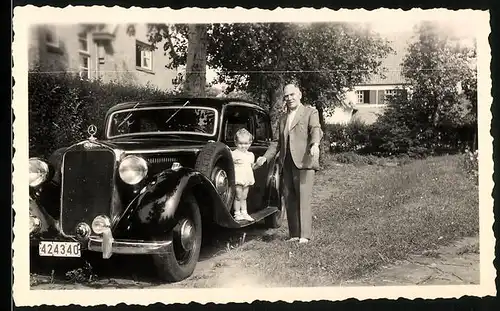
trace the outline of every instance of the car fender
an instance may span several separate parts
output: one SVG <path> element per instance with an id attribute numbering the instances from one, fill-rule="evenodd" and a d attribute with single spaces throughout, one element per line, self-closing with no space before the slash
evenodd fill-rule
<path id="1" fill-rule="evenodd" d="M 46 212 L 44 208 L 38 204 L 35 200 L 30 197 L 29 200 L 29 217 L 38 219 L 39 224 L 37 229 L 33 232 L 30 232 L 30 239 L 31 243 L 36 243 L 38 240 L 46 238 L 53 238 L 59 236 L 59 228 L 57 220 L 56 220 Z"/>
<path id="2" fill-rule="evenodd" d="M 149 240 L 154 239 L 163 239 L 170 234 L 176 223 L 174 216 L 180 205 L 182 196 L 189 192 L 194 195 L 198 203 L 202 217 L 206 217 L 208 221 L 212 221 L 224 223 L 227 217 L 232 218 L 224 204 L 210 180 L 199 172 L 190 168 L 184 167 L 176 170 L 168 169 L 156 175 L 143 187 L 127 207 L 122 215 L 115 223 L 113 227 L 113 233 L 116 238 Z M 202 203 L 209 202 L 209 204 Z"/>

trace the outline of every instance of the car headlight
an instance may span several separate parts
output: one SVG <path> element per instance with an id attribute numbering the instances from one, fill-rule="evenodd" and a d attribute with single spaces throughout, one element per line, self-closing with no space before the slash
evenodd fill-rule
<path id="1" fill-rule="evenodd" d="M 93 231 L 98 234 L 101 234 L 107 230 L 111 227 L 111 223 L 108 217 L 99 215 L 95 217 L 91 225 Z"/>
<path id="2" fill-rule="evenodd" d="M 43 183 L 43 182 L 47 180 L 49 173 L 49 167 L 47 163 L 39 159 L 35 158 L 31 158 L 30 160 L 29 158 L 29 186 L 34 187 L 36 187 Z"/>
<path id="3" fill-rule="evenodd" d="M 40 230 L 41 226 L 41 221 L 38 217 L 34 216 L 30 216 L 29 221 L 29 232 L 32 233 L 36 233 Z"/>
<path id="4" fill-rule="evenodd" d="M 127 184 L 134 185 L 142 181 L 147 174 L 148 170 L 147 162 L 143 158 L 136 156 L 131 155 L 124 158 L 121 162 L 119 168 L 119 175 L 122 180 Z"/>

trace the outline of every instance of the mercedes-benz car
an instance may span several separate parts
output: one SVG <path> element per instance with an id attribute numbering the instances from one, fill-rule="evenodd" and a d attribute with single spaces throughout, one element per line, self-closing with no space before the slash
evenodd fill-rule
<path id="1" fill-rule="evenodd" d="M 235 192 L 235 180 L 231 149 L 235 147 L 234 136 L 238 129 L 245 128 L 255 136 L 250 150 L 257 157 L 263 155 L 271 142 L 272 132 L 269 114 L 255 103 L 239 99 L 221 98 L 173 98 L 163 102 L 130 102 L 117 104 L 107 111 L 102 130 L 90 124 L 88 139 L 56 150 L 48 159 L 34 157 L 29 159 L 30 212 L 30 237 L 36 256 L 81 257 L 90 252 L 102 252 L 102 259 L 108 259 L 113 255 L 127 254 L 148 255 L 153 257 L 159 277 L 170 282 L 179 281 L 191 276 L 198 261 L 203 234 L 209 234 L 206 229 L 214 225 L 230 228 L 239 228 L 263 221 L 269 227 L 279 227 L 283 220 L 279 180 L 280 169 L 276 160 L 269 161 L 254 170 L 255 182 L 248 195 L 248 211 L 255 221 L 236 221 L 231 213 Z"/>

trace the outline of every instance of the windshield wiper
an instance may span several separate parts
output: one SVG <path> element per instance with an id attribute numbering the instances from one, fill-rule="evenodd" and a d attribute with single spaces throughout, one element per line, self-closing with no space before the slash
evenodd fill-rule
<path id="1" fill-rule="evenodd" d="M 119 129 L 123 124 L 129 120 L 133 113 L 133 111 L 131 111 L 124 119 L 119 125 L 118 123 L 117 129 Z M 140 104 L 138 101 L 133 107 L 132 109 L 134 109 Z"/>
<path id="2" fill-rule="evenodd" d="M 189 100 L 188 100 L 179 108 L 165 121 L 164 126 L 174 117 L 177 113 L 189 103 Z"/>

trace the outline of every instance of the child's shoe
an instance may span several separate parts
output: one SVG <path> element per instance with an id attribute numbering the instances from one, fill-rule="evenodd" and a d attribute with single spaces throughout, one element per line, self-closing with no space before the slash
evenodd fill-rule
<path id="1" fill-rule="evenodd" d="M 242 213 L 240 212 L 235 212 L 234 214 L 234 218 L 236 221 L 240 221 L 245 220 L 245 219 Z"/>
<path id="2" fill-rule="evenodd" d="M 250 221 L 254 221 L 254 217 L 253 219 L 248 213 L 242 213 L 242 217 L 246 220 Z"/>

